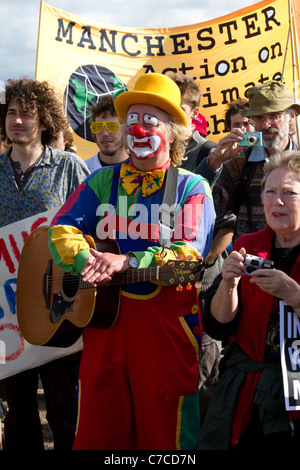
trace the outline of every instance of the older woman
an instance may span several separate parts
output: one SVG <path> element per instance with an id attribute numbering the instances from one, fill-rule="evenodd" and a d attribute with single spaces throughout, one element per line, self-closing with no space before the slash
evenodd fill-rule
<path id="1" fill-rule="evenodd" d="M 273 158 L 265 166 L 262 187 L 262 196 L 267 224 L 265 229 L 241 237 L 235 242 L 232 252 L 224 262 L 222 273 L 208 292 L 206 305 L 203 314 L 203 324 L 208 334 L 217 339 L 231 338 L 230 345 L 225 351 L 221 379 L 216 393 L 207 415 L 198 445 L 198 449 L 219 449 L 240 448 L 265 449 L 276 446 L 286 449 L 295 445 L 300 433 L 300 413 L 294 412 L 293 416 L 285 410 L 282 375 L 280 363 L 279 324 L 279 301 L 283 299 L 300 316 L 300 151 L 289 151 Z M 243 275 L 245 253 L 274 261 L 275 269 L 257 269 L 251 276 Z"/>

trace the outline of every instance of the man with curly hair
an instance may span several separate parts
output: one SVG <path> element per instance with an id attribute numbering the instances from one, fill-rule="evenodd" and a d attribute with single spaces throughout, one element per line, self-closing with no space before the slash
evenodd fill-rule
<path id="1" fill-rule="evenodd" d="M 29 79 L 25 77 L 18 80 L 8 80 L 6 87 L 6 102 L 3 108 L 0 133 L 11 144 L 8 150 L 0 156 L 0 227 L 52 209 L 60 207 L 90 172 L 81 158 L 75 154 L 50 148 L 49 143 L 57 139 L 61 131 L 68 129 L 69 123 L 64 114 L 63 107 L 55 92 L 48 83 Z M 53 433 L 55 449 L 66 450 L 72 448 L 76 415 L 76 397 L 77 371 L 76 356 L 70 355 L 39 367 L 30 369 L 6 378 L 4 382 L 8 406 L 8 412 L 5 418 L 5 450 L 43 450 L 43 436 L 38 412 L 37 397 L 38 377 L 42 379 L 47 407 L 47 418 Z"/>
<path id="2" fill-rule="evenodd" d="M 4 107 L 0 132 L 12 145 L 0 158 L 0 194 L 2 207 L 6 210 L 0 210 L 0 227 L 39 213 L 61 206 L 83 179 L 88 175 L 89 171 L 82 159 L 73 153 L 62 152 L 49 147 L 50 143 L 57 139 L 61 131 L 65 131 L 69 126 L 69 122 L 64 114 L 63 107 L 55 92 L 48 83 L 29 79 L 25 77 L 18 80 L 8 80 L 6 87 L 6 102 Z"/>

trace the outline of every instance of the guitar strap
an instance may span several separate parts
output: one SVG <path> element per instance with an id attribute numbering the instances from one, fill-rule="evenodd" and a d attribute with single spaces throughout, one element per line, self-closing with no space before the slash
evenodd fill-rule
<path id="1" fill-rule="evenodd" d="M 171 240 L 175 226 L 175 204 L 177 184 L 178 169 L 171 164 L 167 172 L 166 179 L 164 195 L 162 204 L 160 208 L 159 219 L 159 243 L 164 247 L 171 247 Z M 118 182 L 120 174 L 120 166 L 116 165 L 114 168 L 113 187 L 117 187 Z M 117 192 L 112 190 L 109 203 L 114 207 L 116 207 L 117 201 Z"/>
<path id="2" fill-rule="evenodd" d="M 175 204 L 177 185 L 178 169 L 171 164 L 167 172 L 165 190 L 162 204 L 160 208 L 159 217 L 159 242 L 164 249 L 164 247 L 169 248 L 171 245 L 171 240 L 175 226 Z"/>

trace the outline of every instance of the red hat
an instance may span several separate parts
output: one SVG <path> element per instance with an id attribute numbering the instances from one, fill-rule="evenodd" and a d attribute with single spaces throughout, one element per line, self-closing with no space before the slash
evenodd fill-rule
<path id="1" fill-rule="evenodd" d="M 202 114 L 198 113 L 198 114 L 193 120 L 192 118 L 192 123 L 195 127 L 195 131 L 198 131 L 202 134 L 207 135 L 207 122 L 205 118 Z"/>

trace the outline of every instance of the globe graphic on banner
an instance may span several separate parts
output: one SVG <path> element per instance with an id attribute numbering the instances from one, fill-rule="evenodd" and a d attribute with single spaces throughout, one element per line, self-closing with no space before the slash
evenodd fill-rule
<path id="1" fill-rule="evenodd" d="M 112 71 L 105 67 L 93 64 L 79 66 L 70 76 L 64 94 L 66 112 L 73 130 L 78 136 L 86 141 L 94 142 L 94 138 L 90 128 L 90 112 L 91 106 L 100 100 L 105 94 L 111 94 L 115 96 L 127 90 L 126 86 L 122 82 Z"/>

